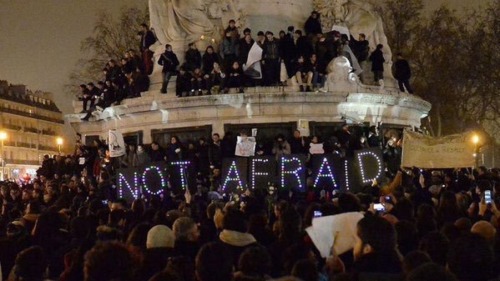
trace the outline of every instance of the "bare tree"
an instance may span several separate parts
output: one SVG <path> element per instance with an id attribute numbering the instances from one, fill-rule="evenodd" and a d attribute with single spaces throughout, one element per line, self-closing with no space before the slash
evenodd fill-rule
<path id="1" fill-rule="evenodd" d="M 499 36 L 500 0 L 494 0 L 486 8 L 468 11 L 464 16 L 443 6 L 432 13 L 428 19 L 420 18 L 422 8 L 420 0 L 386 0 L 388 12 L 382 13 L 385 18 L 388 38 L 392 46 L 396 46 L 396 51 L 404 51 L 409 59 L 413 69 L 413 83 L 417 94 L 432 103 L 433 107 L 430 113 L 430 120 L 429 124 L 431 133 L 438 136 L 460 132 L 470 129 L 483 129 L 498 139 L 500 131 L 500 105 L 499 92 L 500 70 L 498 66 L 500 62 Z M 420 10 L 412 12 L 416 15 L 412 18 L 410 11 L 414 8 Z"/>
<path id="2" fill-rule="evenodd" d="M 78 84 L 85 83 L 102 79 L 102 70 L 107 62 L 111 59 L 118 60 L 123 57 L 126 50 L 132 49 L 139 50 L 139 44 L 138 35 L 140 24 L 149 22 L 149 13 L 147 7 L 141 8 L 122 6 L 120 15 L 117 20 L 107 11 L 100 12 L 94 25 L 93 34 L 82 41 L 80 47 L 82 54 L 87 55 L 80 59 L 69 77 L 69 83 L 66 87 L 67 92 L 71 94 L 76 93 Z"/>

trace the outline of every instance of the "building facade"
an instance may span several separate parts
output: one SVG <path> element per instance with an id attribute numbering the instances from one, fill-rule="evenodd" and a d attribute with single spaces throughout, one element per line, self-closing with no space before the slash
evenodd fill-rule
<path id="1" fill-rule="evenodd" d="M 44 155 L 54 155 L 59 153 L 61 146 L 57 144 L 57 140 L 62 133 L 64 122 L 63 115 L 54 102 L 51 94 L 39 91 L 33 92 L 27 89 L 25 85 L 11 85 L 6 81 L 0 81 L 0 130 L 4 135 L 1 148 L 1 163 L 2 165 L 0 170 L 2 179 L 15 179 L 29 175 L 33 175 L 40 166 Z"/>

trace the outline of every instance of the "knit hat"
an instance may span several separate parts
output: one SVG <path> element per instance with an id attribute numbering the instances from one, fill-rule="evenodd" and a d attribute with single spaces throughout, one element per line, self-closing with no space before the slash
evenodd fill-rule
<path id="1" fill-rule="evenodd" d="M 147 235 L 146 247 L 149 249 L 152 248 L 173 248 L 174 246 L 175 237 L 173 231 L 168 227 L 164 225 L 157 225 L 150 229 Z"/>

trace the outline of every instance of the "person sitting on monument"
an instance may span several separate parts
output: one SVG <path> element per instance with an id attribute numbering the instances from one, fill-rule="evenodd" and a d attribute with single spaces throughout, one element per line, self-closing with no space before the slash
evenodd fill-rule
<path id="1" fill-rule="evenodd" d="M 202 94 L 202 90 L 205 90 L 206 88 L 204 77 L 203 73 L 200 68 L 195 68 L 192 73 L 191 78 L 191 87 L 190 96 L 194 96 L 197 95 L 201 96 Z"/>
<path id="2" fill-rule="evenodd" d="M 186 51 L 185 58 L 185 63 L 188 70 L 189 71 L 193 71 L 197 68 L 201 68 L 202 60 L 201 54 L 194 43 L 190 43 L 188 46 L 189 49 Z"/>
<path id="3" fill-rule="evenodd" d="M 204 76 L 206 85 L 208 92 L 209 95 L 213 93 L 215 94 L 220 92 L 224 88 L 224 84 L 226 77 L 226 75 L 221 68 L 220 64 L 218 62 L 214 62 L 212 71 Z"/>
<path id="4" fill-rule="evenodd" d="M 110 59 L 107 64 L 106 66 L 108 70 L 107 72 L 107 76 L 106 78 L 107 80 L 116 81 L 122 77 L 124 76 L 120 67 L 114 59 Z"/>
<path id="5" fill-rule="evenodd" d="M 294 58 L 298 58 L 300 56 L 304 56 L 302 57 L 307 58 L 311 56 L 313 52 L 313 48 L 311 44 L 303 34 L 301 30 L 297 30 L 294 32 L 293 39 L 296 57 Z"/>
<path id="6" fill-rule="evenodd" d="M 165 48 L 165 52 L 161 55 L 157 63 L 163 66 L 162 72 L 164 76 L 163 77 L 163 81 L 162 86 L 160 91 L 163 95 L 167 93 L 167 89 L 170 78 L 175 74 L 178 64 L 179 66 L 179 61 L 176 55 L 172 50 L 172 46 L 170 44 L 166 44 Z"/>
<path id="7" fill-rule="evenodd" d="M 202 57 L 202 70 L 205 75 L 209 75 L 212 72 L 214 65 L 215 62 L 220 63 L 220 59 L 219 55 L 215 52 L 213 47 L 212 46 L 208 46 L 205 51 L 205 52 Z"/>
<path id="8" fill-rule="evenodd" d="M 297 62 L 295 66 L 295 77 L 297 83 L 298 83 L 301 92 L 308 92 L 312 91 L 311 86 L 312 85 L 313 73 L 312 69 L 308 61 L 305 60 L 303 56 L 299 56 Z"/>
<path id="9" fill-rule="evenodd" d="M 231 68 L 229 69 L 228 74 L 226 78 L 225 85 L 226 89 L 225 87 L 224 93 L 228 93 L 229 92 L 229 88 L 237 88 L 239 89 L 239 93 L 244 93 L 243 87 L 244 83 L 244 75 L 243 71 L 238 62 L 239 61 L 234 61 Z"/>
<path id="10" fill-rule="evenodd" d="M 143 62 L 141 57 L 137 54 L 135 50 L 131 49 L 129 49 L 126 53 L 125 51 L 125 56 L 127 59 L 132 61 L 135 66 L 135 70 L 138 71 L 142 72 L 141 73 L 149 75 L 145 70 L 144 62 Z"/>
<path id="11" fill-rule="evenodd" d="M 313 90 L 323 87 L 326 80 L 326 73 L 324 72 L 320 72 L 319 69 L 319 65 L 318 61 L 317 56 L 316 54 L 312 54 L 309 60 L 309 65 L 310 63 L 311 70 L 313 73 L 313 77 L 312 82 Z"/>
<path id="12" fill-rule="evenodd" d="M 191 89 L 191 79 L 192 77 L 190 72 L 186 70 L 186 66 L 184 64 L 179 68 L 179 72 L 177 76 L 176 85 L 176 96 L 178 97 L 182 97 L 184 93 L 188 93 Z"/>

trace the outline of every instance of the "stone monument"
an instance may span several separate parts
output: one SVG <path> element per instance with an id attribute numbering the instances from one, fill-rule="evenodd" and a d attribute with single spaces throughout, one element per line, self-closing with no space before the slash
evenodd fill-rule
<path id="1" fill-rule="evenodd" d="M 165 44 L 170 44 L 180 60 L 182 62 L 188 43 L 196 43 L 199 50 L 203 52 L 207 46 L 211 45 L 217 50 L 225 29 L 230 19 L 234 19 L 240 30 L 247 27 L 251 28 L 254 38 L 258 31 L 274 31 L 276 38 L 278 32 L 292 25 L 297 29 L 303 29 L 304 24 L 311 12 L 315 10 L 320 13 L 324 33 L 338 27 L 342 30 L 348 30 L 355 38 L 360 33 L 364 33 L 369 41 L 371 49 L 374 50 L 377 44 L 383 44 L 386 63 L 385 71 L 386 85 L 394 85 L 391 72 L 392 56 L 384 31 L 382 21 L 370 0 L 149 0 L 149 6 L 151 25 L 154 30 L 159 41 L 150 48 L 155 52 L 154 58 L 156 62 L 164 49 Z M 152 78 L 152 83 L 158 83 L 160 68 L 155 62 L 155 68 Z M 370 69 L 365 69 L 365 74 L 371 74 Z"/>

